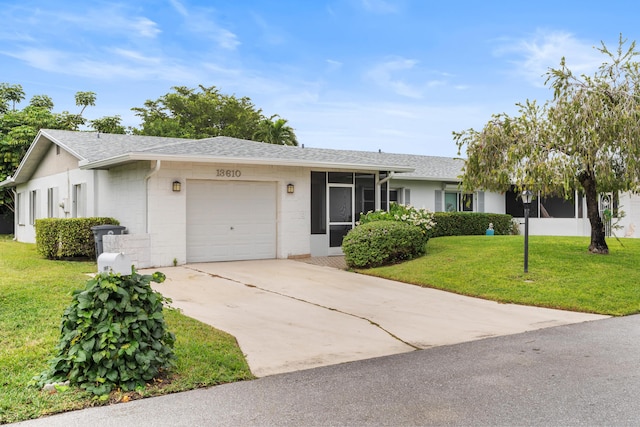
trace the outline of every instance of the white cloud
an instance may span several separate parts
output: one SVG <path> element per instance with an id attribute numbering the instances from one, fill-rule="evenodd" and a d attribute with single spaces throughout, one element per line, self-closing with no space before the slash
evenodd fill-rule
<path id="1" fill-rule="evenodd" d="M 422 68 L 417 60 L 396 57 L 375 65 L 365 74 L 366 78 L 372 81 L 382 89 L 393 92 L 404 97 L 416 99 L 423 99 L 430 91 L 440 87 L 445 87 L 449 85 L 449 81 L 452 75 L 448 73 Z"/>
<path id="2" fill-rule="evenodd" d="M 457 156 L 457 148 L 453 140 L 452 131 L 459 131 L 465 128 L 479 126 L 486 118 L 486 106 L 463 105 L 442 106 L 418 104 L 413 102 L 403 103 L 382 102 L 374 104 L 369 103 L 347 102 L 323 103 L 317 102 L 288 109 L 284 108 L 277 111 L 282 117 L 287 118 L 296 131 L 299 141 L 309 147 L 348 149 L 371 151 L 380 150 L 391 153 L 405 153 L 448 156 Z"/>
<path id="3" fill-rule="evenodd" d="M 327 59 L 326 62 L 328 66 L 327 67 L 327 71 L 332 72 L 336 71 L 342 68 L 343 64 L 342 62 L 330 59 Z"/>
<path id="4" fill-rule="evenodd" d="M 180 1 L 176 0 L 169 0 L 170 3 L 179 14 L 185 17 L 188 17 L 189 13 L 185 7 Z"/>
<path id="5" fill-rule="evenodd" d="M 512 61 L 515 66 L 514 72 L 519 75 L 524 76 L 532 85 L 542 87 L 546 79 L 545 75 L 550 69 L 559 67 L 561 58 L 565 57 L 567 66 L 577 75 L 591 73 L 602 63 L 602 57 L 597 50 L 593 48 L 594 44 L 577 39 L 573 34 L 560 31 L 548 31 L 538 30 L 531 38 L 507 41 L 494 52 L 498 56 L 508 56 L 512 55 L 517 58 Z"/>
<path id="6" fill-rule="evenodd" d="M 143 37 L 153 38 L 157 36 L 161 31 L 156 23 L 144 17 L 140 17 L 132 21 L 130 25 L 134 31 L 138 34 Z"/>
<path id="7" fill-rule="evenodd" d="M 104 80 L 115 80 L 120 79 L 143 80 L 157 79 L 185 84 L 193 84 L 199 82 L 202 76 L 195 72 L 191 66 L 187 66 L 158 58 L 149 58 L 132 51 L 121 50 L 114 52 L 125 59 L 121 61 L 117 61 L 112 57 L 107 56 L 103 61 L 79 54 L 73 54 L 63 51 L 48 49 L 26 48 L 18 52 L 2 52 L 6 55 L 24 61 L 31 67 L 53 73 Z"/>
<path id="8" fill-rule="evenodd" d="M 217 28 L 212 31 L 212 36 L 217 42 L 220 47 L 224 49 L 230 50 L 234 50 L 237 46 L 241 44 L 236 35 L 230 31 L 222 28 Z"/>
<path id="9" fill-rule="evenodd" d="M 139 52 L 131 50 L 119 48 L 114 48 L 110 50 L 115 54 L 124 58 L 127 59 L 133 60 L 137 62 L 152 65 L 161 63 L 161 58 L 156 57 L 147 56 Z"/>

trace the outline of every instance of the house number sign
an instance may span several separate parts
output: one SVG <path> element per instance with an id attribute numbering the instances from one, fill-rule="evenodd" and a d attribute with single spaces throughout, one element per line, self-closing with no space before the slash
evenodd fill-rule
<path id="1" fill-rule="evenodd" d="M 217 169 L 216 172 L 216 176 L 219 177 L 233 178 L 237 178 L 241 177 L 242 173 L 241 170 L 221 169 Z"/>

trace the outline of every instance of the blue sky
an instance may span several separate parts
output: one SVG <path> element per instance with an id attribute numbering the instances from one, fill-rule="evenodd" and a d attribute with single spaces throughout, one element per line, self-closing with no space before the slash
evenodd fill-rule
<path id="1" fill-rule="evenodd" d="M 515 103 L 530 99 L 545 100 L 553 96 L 543 75 L 549 67 L 557 67 L 563 55 L 573 71 L 591 73 L 604 59 L 593 47 L 603 42 L 615 49 L 620 33 L 631 41 L 639 38 L 640 3 L 624 1 L 441 1 L 419 0 L 230 0 L 98 1 L 0 0 L 0 82 L 22 85 L 28 97 L 41 93 L 53 97 L 57 111 L 79 112 L 74 102 L 75 91 L 96 91 L 98 103 L 83 114 L 90 119 L 108 115 L 120 115 L 125 125 L 138 126 L 139 120 L 130 110 L 171 91 L 171 86 L 217 86 L 223 93 L 249 97 L 266 116 L 277 114 L 288 120 L 304 146 L 450 156 L 458 155 L 451 132 L 482 127 L 495 112 L 517 113 Z"/>

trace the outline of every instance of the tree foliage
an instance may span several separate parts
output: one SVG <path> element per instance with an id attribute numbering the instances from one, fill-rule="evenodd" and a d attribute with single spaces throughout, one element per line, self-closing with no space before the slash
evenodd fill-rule
<path id="1" fill-rule="evenodd" d="M 78 130 L 81 125 L 86 124 L 82 114 L 74 114 L 67 111 L 60 113 L 53 112 L 54 104 L 51 98 L 46 95 L 36 95 L 32 97 L 29 104 L 21 110 L 15 108 L 24 98 L 24 92 L 21 85 L 12 85 L 5 83 L 0 83 L 0 182 L 13 175 L 29 146 L 33 141 L 40 129 L 46 128 L 53 129 Z M 0 213 L 14 210 L 13 192 L 8 189 L 0 189 Z M 82 107 L 83 112 L 87 105 L 95 105 L 95 94 L 91 92 L 77 92 L 76 99 L 77 105 Z"/>
<path id="2" fill-rule="evenodd" d="M 105 133 L 116 134 L 124 134 L 128 131 L 121 123 L 121 118 L 118 114 L 114 116 L 108 116 L 88 121 L 93 129 L 99 132 Z"/>
<path id="3" fill-rule="evenodd" d="M 288 120 L 280 118 L 278 115 L 273 115 L 268 119 L 264 119 L 259 122 L 257 131 L 254 134 L 252 139 L 272 144 L 297 146 L 298 144 L 297 138 L 293 129 L 287 125 Z"/>
<path id="4" fill-rule="evenodd" d="M 558 68 L 548 70 L 546 84 L 553 88 L 554 98 L 540 107 L 534 100 L 519 104 L 519 115 L 514 117 L 504 114 L 495 114 L 480 132 L 473 129 L 453 134 L 460 152 L 466 147 L 467 159 L 464 166 L 463 187 L 469 191 L 479 188 L 496 191 L 504 191 L 514 183 L 520 190 L 527 189 L 546 195 L 561 195 L 571 199 L 576 189 L 584 194 L 587 204 L 587 215 L 591 224 L 591 242 L 589 250 L 594 253 L 608 253 L 603 223 L 598 208 L 599 193 L 614 191 L 637 191 L 640 180 L 640 100 L 640 74 L 635 41 L 627 46 L 627 41 L 620 37 L 618 49 L 612 52 L 602 43 L 598 50 L 606 59 L 593 75 L 576 76 L 567 66 L 563 57 Z"/>
<path id="5" fill-rule="evenodd" d="M 178 137 L 196 139 L 223 136 L 282 144 L 296 145 L 297 141 L 293 129 L 286 125 L 286 120 L 279 119 L 272 123 L 273 115 L 270 120 L 264 117 L 261 109 L 257 109 L 248 97 L 237 98 L 236 96 L 222 94 L 215 86 L 207 87 L 199 84 L 198 88 L 188 88 L 183 86 L 173 87 L 173 92 L 168 93 L 155 100 L 147 100 L 142 107 L 131 108 L 142 121 L 140 129 L 134 129 L 135 134 L 170 137 Z"/>

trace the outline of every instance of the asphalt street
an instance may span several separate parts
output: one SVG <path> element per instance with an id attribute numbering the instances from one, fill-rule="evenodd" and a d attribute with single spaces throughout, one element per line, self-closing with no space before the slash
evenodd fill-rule
<path id="1" fill-rule="evenodd" d="M 31 427 L 42 426 L 239 426 L 392 425 L 396 426 L 437 425 L 562 426 L 597 425 L 640 425 L 640 315 L 620 318 L 612 318 L 421 350 L 389 356 L 270 376 L 256 380 L 52 416 L 19 424 Z"/>

